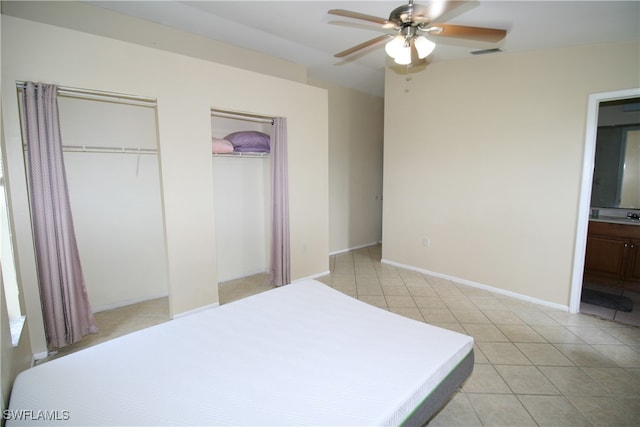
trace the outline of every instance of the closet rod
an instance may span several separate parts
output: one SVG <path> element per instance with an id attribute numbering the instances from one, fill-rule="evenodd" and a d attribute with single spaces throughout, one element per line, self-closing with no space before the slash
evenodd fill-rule
<path id="1" fill-rule="evenodd" d="M 62 147 L 63 151 L 70 152 L 78 152 L 101 153 L 113 153 L 136 154 L 157 154 L 158 150 L 156 149 L 145 148 L 123 147 L 94 146 L 71 145 L 63 145 Z M 28 146 L 23 145 L 24 152 L 28 150 Z"/>
<path id="2" fill-rule="evenodd" d="M 98 100 L 150 107 L 156 107 L 156 99 L 152 98 L 126 94 L 102 91 L 59 86 L 57 88 L 57 94 L 61 96 L 92 100 Z M 24 90 L 27 82 L 21 81 L 16 81 L 16 87 L 21 90 Z"/>
<path id="3" fill-rule="evenodd" d="M 274 118 L 265 116 L 256 115 L 239 113 L 227 112 L 228 111 L 211 110 L 211 115 L 216 117 L 237 119 L 241 120 L 248 121 L 263 123 L 269 123 L 274 124 Z"/>

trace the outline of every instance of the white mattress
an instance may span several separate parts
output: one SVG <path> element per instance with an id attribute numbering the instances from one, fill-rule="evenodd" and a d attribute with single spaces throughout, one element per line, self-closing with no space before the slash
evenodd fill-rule
<path id="1" fill-rule="evenodd" d="M 29 369 L 17 377 L 10 400 L 10 411 L 27 410 L 27 418 L 50 416 L 61 420 L 43 424 L 97 425 L 396 425 L 401 423 L 473 348 L 471 337 L 399 316 L 356 300 L 313 280 L 306 280 L 158 325 Z M 22 425 L 18 420 L 9 420 L 7 426 Z M 42 419 L 32 423 L 43 425 Z"/>

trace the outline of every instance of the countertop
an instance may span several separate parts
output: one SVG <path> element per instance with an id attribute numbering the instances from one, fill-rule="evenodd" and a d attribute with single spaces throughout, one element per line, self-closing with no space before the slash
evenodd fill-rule
<path id="1" fill-rule="evenodd" d="M 590 221 L 603 222 L 622 224 L 627 225 L 640 226 L 640 219 L 632 219 L 624 217 L 608 216 L 601 215 L 597 217 L 590 217 L 589 219 Z"/>

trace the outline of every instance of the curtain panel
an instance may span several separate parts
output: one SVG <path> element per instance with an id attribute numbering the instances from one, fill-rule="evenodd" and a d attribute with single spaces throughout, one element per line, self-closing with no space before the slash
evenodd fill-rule
<path id="1" fill-rule="evenodd" d="M 27 82 L 23 90 L 24 135 L 27 147 L 27 167 L 29 182 L 29 189 L 39 285 L 47 341 L 50 348 L 59 348 L 78 342 L 87 334 L 97 332 L 97 328 L 90 306 L 79 256 L 73 224 L 63 157 L 61 135 L 57 101 L 57 86 Z"/>
<path id="2" fill-rule="evenodd" d="M 271 229 L 271 248 L 270 275 L 272 284 L 276 286 L 282 286 L 290 283 L 290 247 L 289 224 L 288 171 L 287 139 L 287 125 L 286 118 L 274 118 L 274 136 L 271 149 L 271 186 L 272 190 Z"/>

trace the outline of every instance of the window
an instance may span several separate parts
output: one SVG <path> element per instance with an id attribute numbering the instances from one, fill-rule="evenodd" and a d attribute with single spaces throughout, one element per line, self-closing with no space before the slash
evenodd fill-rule
<path id="1" fill-rule="evenodd" d="M 2 282 L 4 286 L 5 302 L 9 318 L 13 345 L 17 346 L 25 319 L 21 311 L 19 300 L 19 293 L 13 251 L 12 236 L 9 218 L 8 206 L 5 188 L 5 180 L 3 170 L 3 160 L 0 152 L 0 259 Z"/>

